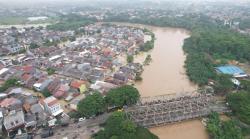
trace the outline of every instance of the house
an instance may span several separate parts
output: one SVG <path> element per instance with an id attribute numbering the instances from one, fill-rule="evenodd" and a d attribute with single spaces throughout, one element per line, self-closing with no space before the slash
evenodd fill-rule
<path id="1" fill-rule="evenodd" d="M 41 105 L 41 104 L 38 103 L 38 104 L 31 105 L 30 109 L 30 113 L 36 116 L 35 119 L 36 117 L 37 126 L 42 126 L 45 122 L 43 121 L 46 121 L 47 115 L 44 111 L 44 110 Z"/>
<path id="2" fill-rule="evenodd" d="M 38 99 L 36 97 L 30 96 L 28 97 L 27 97 L 24 99 L 23 108 L 26 112 L 30 112 L 31 106 L 38 103 Z"/>
<path id="3" fill-rule="evenodd" d="M 8 73 L 9 69 L 7 68 L 2 68 L 0 71 L 0 77 L 3 77 Z"/>
<path id="4" fill-rule="evenodd" d="M 0 79 L 6 80 L 10 78 L 14 73 L 11 69 L 7 68 L 2 68 L 0 71 Z"/>
<path id="5" fill-rule="evenodd" d="M 40 101 L 40 103 L 43 107 L 45 110 L 46 111 L 50 114 L 54 116 L 56 116 L 64 112 L 63 111 L 63 110 L 60 105 L 58 101 L 54 96 L 49 96 L 51 97 L 47 97 L 46 99 Z"/>
<path id="6" fill-rule="evenodd" d="M 9 114 L 4 117 L 4 124 L 3 122 L 6 132 L 7 130 L 8 136 L 10 132 L 18 130 L 19 128 L 23 128 L 25 125 L 24 114 L 22 110 L 18 111 L 12 110 L 14 111 L 9 112 Z"/>
<path id="7" fill-rule="evenodd" d="M 11 53 L 16 53 L 24 49 L 24 47 L 18 44 L 13 44 L 4 48 L 8 49 Z"/>
<path id="8" fill-rule="evenodd" d="M 55 79 L 51 82 L 50 83 L 47 87 L 47 88 L 49 92 L 53 92 L 57 89 L 61 82 L 60 80 L 56 78 L 57 79 Z"/>
<path id="9" fill-rule="evenodd" d="M 93 82 L 97 80 L 102 80 L 104 77 L 104 70 L 100 68 L 96 68 L 92 69 L 92 70 L 90 74 L 87 78 L 91 81 Z"/>
<path id="10" fill-rule="evenodd" d="M 0 47 L 0 56 L 6 55 L 9 54 L 10 51 L 8 49 Z"/>
<path id="11" fill-rule="evenodd" d="M 30 65 L 25 65 L 27 66 L 20 66 L 14 67 L 16 70 L 21 71 L 24 73 L 29 74 L 34 74 L 36 71 L 35 67 L 34 67 Z"/>
<path id="12" fill-rule="evenodd" d="M 34 84 L 33 87 L 38 91 L 42 91 L 48 86 L 51 81 L 52 83 L 52 79 L 43 78 L 41 79 Z"/>
<path id="13" fill-rule="evenodd" d="M 70 102 L 70 107 L 71 109 L 76 111 L 77 110 L 77 106 L 80 101 L 79 99 L 75 99 Z"/>
<path id="14" fill-rule="evenodd" d="M 99 91 L 101 93 L 105 93 L 109 91 L 110 89 L 115 88 L 118 86 L 111 83 L 100 81 L 96 81 L 94 85 L 93 83 L 90 87 L 91 89 Z"/>
<path id="15" fill-rule="evenodd" d="M 82 80 L 78 81 L 75 80 L 71 82 L 70 85 L 71 88 L 74 89 L 78 90 L 80 93 L 85 93 L 83 92 L 87 91 L 87 85 L 86 87 L 87 82 L 85 81 L 80 81 Z"/>
<path id="16" fill-rule="evenodd" d="M 128 81 L 128 77 L 123 73 L 119 72 L 120 73 L 115 73 L 113 77 L 113 78 L 121 81 L 125 83 Z"/>
<path id="17" fill-rule="evenodd" d="M 73 110 L 77 110 L 77 106 L 80 101 L 85 98 L 85 95 L 84 94 L 80 95 L 80 96 L 76 98 L 71 101 L 70 101 L 69 105 L 70 103 L 70 108 Z"/>
<path id="18" fill-rule="evenodd" d="M 91 66 L 90 63 L 82 63 L 84 64 L 79 64 L 77 65 L 77 69 L 80 71 L 86 71 L 84 72 L 89 71 L 91 70 Z"/>
<path id="19" fill-rule="evenodd" d="M 17 107 L 19 107 L 17 108 L 22 107 L 22 102 L 19 100 L 15 98 L 11 97 L 12 98 L 6 98 L 0 103 L 0 107 L 5 108 Z"/>
<path id="20" fill-rule="evenodd" d="M 21 84 L 28 88 L 32 88 L 35 83 L 36 83 L 36 79 L 33 75 L 25 73 L 21 76 Z"/>
<path id="21" fill-rule="evenodd" d="M 24 117 L 25 119 L 25 127 L 27 128 L 31 128 L 31 129 L 35 127 L 36 127 L 37 123 L 36 119 L 36 115 L 35 115 L 28 113 L 27 114 L 26 113 Z"/>
<path id="22" fill-rule="evenodd" d="M 60 84 L 62 85 L 59 85 L 57 89 L 53 92 L 53 96 L 57 98 L 61 98 L 65 96 L 67 93 L 67 91 L 71 88 L 67 85 Z"/>

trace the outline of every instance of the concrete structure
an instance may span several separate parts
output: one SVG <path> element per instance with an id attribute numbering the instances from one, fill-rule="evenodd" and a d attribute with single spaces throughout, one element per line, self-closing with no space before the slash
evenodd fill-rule
<path id="1" fill-rule="evenodd" d="M 51 96 L 41 101 L 42 104 L 45 110 L 49 113 L 54 116 L 56 116 L 64 112 L 63 111 L 63 110 L 60 105 L 58 101 L 54 96 Z"/>
<path id="2" fill-rule="evenodd" d="M 25 124 L 24 115 L 23 111 L 17 111 L 17 113 L 14 109 L 13 111 L 9 112 L 9 114 L 4 117 L 4 126 L 6 130 L 8 133 L 9 135 L 9 133 L 18 129 L 24 127 Z"/>
<path id="3" fill-rule="evenodd" d="M 33 85 L 34 88 L 38 91 L 42 91 L 48 86 L 51 81 L 52 83 L 52 80 L 50 79 L 46 79 L 41 82 L 38 82 Z"/>

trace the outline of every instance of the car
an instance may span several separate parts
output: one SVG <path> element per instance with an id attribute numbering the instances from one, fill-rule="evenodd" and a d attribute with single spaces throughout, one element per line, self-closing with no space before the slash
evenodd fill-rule
<path id="1" fill-rule="evenodd" d="M 87 119 L 84 117 L 85 118 L 82 117 L 77 120 L 80 122 L 81 122 Z"/>
<path id="2" fill-rule="evenodd" d="M 54 135 L 53 130 L 51 128 L 43 130 L 43 133 L 41 133 L 41 138 L 46 138 Z"/>
<path id="3" fill-rule="evenodd" d="M 62 127 L 66 127 L 70 124 L 68 123 L 62 123 L 61 125 Z"/>

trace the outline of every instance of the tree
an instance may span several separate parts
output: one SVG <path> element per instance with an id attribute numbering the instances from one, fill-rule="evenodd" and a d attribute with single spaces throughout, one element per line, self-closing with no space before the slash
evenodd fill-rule
<path id="1" fill-rule="evenodd" d="M 229 94 L 227 97 L 227 100 L 231 109 L 232 109 L 234 114 L 243 122 L 248 123 L 246 124 L 250 124 L 250 92 L 241 91 L 241 92 Z"/>
<path id="2" fill-rule="evenodd" d="M 140 96 L 138 90 L 132 86 L 128 85 L 127 85 L 113 89 L 110 90 L 107 94 L 105 98 L 106 101 L 109 106 L 121 107 L 125 105 L 130 105 L 135 104 L 138 100 Z"/>
<path id="3" fill-rule="evenodd" d="M 39 48 L 40 46 L 35 43 L 31 43 L 29 48 L 32 49 Z"/>
<path id="4" fill-rule="evenodd" d="M 134 61 L 134 57 L 131 55 L 127 55 L 127 63 L 132 63 Z"/>
<path id="5" fill-rule="evenodd" d="M 76 119 L 81 118 L 81 114 L 79 112 L 75 111 L 72 111 L 68 113 L 69 117 L 72 118 Z"/>
<path id="6" fill-rule="evenodd" d="M 241 85 L 242 89 L 248 92 L 250 92 L 250 81 L 248 80 L 241 80 Z"/>
<path id="7" fill-rule="evenodd" d="M 19 84 L 17 79 L 13 78 L 6 80 L 4 84 L 0 87 L 0 92 L 3 92 L 7 90 L 8 88 L 16 86 L 20 86 L 20 84 Z"/>
<path id="8" fill-rule="evenodd" d="M 149 132 L 146 128 L 136 126 L 136 124 L 131 121 L 127 119 L 125 113 L 121 112 L 114 112 L 107 120 L 105 123 L 104 128 L 105 129 L 98 132 L 98 133 L 94 135 L 94 138 L 97 139 L 138 139 L 158 139 L 158 137 Z"/>
<path id="9" fill-rule="evenodd" d="M 140 51 L 142 51 L 146 52 L 154 48 L 154 40 L 153 39 L 150 41 L 148 41 L 144 44 L 140 46 Z"/>
<path id="10" fill-rule="evenodd" d="M 147 58 L 146 56 L 145 60 L 143 64 L 145 65 L 149 65 L 149 64 L 152 60 L 151 55 L 147 55 Z"/>
<path id="11" fill-rule="evenodd" d="M 232 90 L 233 88 L 233 84 L 231 80 L 231 76 L 226 75 L 222 74 L 218 76 L 217 76 L 216 80 L 217 80 L 215 84 L 215 92 L 219 94 L 226 94 Z"/>
<path id="12" fill-rule="evenodd" d="M 52 68 L 47 68 L 46 70 L 48 74 L 49 75 L 50 75 L 54 74 L 56 70 Z"/>
<path id="13" fill-rule="evenodd" d="M 51 92 L 47 89 L 46 89 L 42 91 L 42 93 L 44 97 L 48 97 L 52 96 Z"/>
<path id="14" fill-rule="evenodd" d="M 70 15 L 65 15 L 60 22 L 59 22 L 55 24 L 49 25 L 48 24 L 47 29 L 57 31 L 61 31 L 76 30 L 83 26 L 93 23 L 97 20 L 89 18 L 85 18 L 82 16 L 74 14 L 68 14 Z"/>
<path id="15" fill-rule="evenodd" d="M 231 120 L 227 121 L 224 122 L 220 120 L 219 115 L 218 113 L 213 113 L 209 115 L 209 119 L 207 123 L 207 129 L 212 139 L 243 139 L 241 131 L 237 126 L 234 121 Z"/>
<path id="16" fill-rule="evenodd" d="M 89 95 L 84 99 L 80 101 L 77 107 L 78 112 L 83 116 L 88 117 L 94 116 L 102 113 L 106 110 L 106 107 L 104 99 L 99 92 L 96 92 L 91 95 Z"/>
<path id="17" fill-rule="evenodd" d="M 136 73 L 135 80 L 136 81 L 142 81 L 144 79 L 142 78 L 140 73 Z"/>

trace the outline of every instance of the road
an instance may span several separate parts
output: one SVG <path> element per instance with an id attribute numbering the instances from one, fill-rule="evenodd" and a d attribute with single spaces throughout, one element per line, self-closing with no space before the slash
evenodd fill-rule
<path id="1" fill-rule="evenodd" d="M 53 128 L 54 134 L 55 135 L 47 138 L 48 139 L 62 139 L 67 137 L 67 139 L 90 139 L 91 135 L 99 131 L 102 128 L 99 126 L 102 122 L 103 124 L 109 116 L 111 114 L 104 113 L 106 114 L 104 114 L 92 119 L 87 119 L 84 121 L 76 123 L 72 123 L 70 124 L 66 127 L 57 127 Z M 35 135 L 34 139 L 41 139 L 40 135 L 41 133 L 41 129 L 36 136 Z"/>

